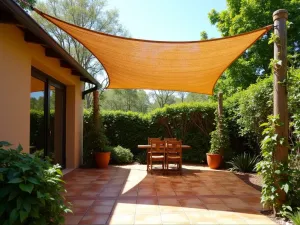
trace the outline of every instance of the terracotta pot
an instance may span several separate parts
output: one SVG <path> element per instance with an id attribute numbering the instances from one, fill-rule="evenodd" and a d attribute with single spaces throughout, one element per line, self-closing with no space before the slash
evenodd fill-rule
<path id="1" fill-rule="evenodd" d="M 222 160 L 222 155 L 218 154 L 212 154 L 208 153 L 206 154 L 207 156 L 207 160 L 208 166 L 212 169 L 216 169 L 220 167 Z"/>
<path id="2" fill-rule="evenodd" d="M 110 156 L 111 152 L 96 152 L 95 154 L 95 158 L 98 168 L 103 168 L 101 169 L 108 168 L 108 165 L 110 160 Z"/>

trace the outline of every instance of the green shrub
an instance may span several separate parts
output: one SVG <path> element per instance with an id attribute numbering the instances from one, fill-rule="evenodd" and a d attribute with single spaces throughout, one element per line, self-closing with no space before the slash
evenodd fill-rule
<path id="1" fill-rule="evenodd" d="M 231 142 L 231 146 L 233 149 L 235 156 L 244 152 L 251 152 L 254 154 L 260 154 L 260 143 L 262 139 L 261 131 L 263 130 L 260 126 L 260 124 L 266 121 L 268 116 L 272 113 L 273 95 L 273 88 L 272 77 L 270 77 L 260 80 L 245 90 L 238 92 L 231 97 L 227 98 L 224 102 L 224 111 L 225 117 L 229 122 L 229 134 Z"/>
<path id="2" fill-rule="evenodd" d="M 133 155 L 130 150 L 131 149 L 124 148 L 121 146 L 116 146 L 118 147 L 109 148 L 109 149 L 111 152 L 111 161 L 112 163 L 121 164 L 128 164 L 133 162 Z"/>
<path id="3" fill-rule="evenodd" d="M 141 152 L 135 156 L 136 163 L 137 162 L 140 164 L 147 164 L 147 151 L 143 151 Z"/>
<path id="4" fill-rule="evenodd" d="M 71 212 L 65 204 L 64 202 L 64 198 L 61 194 L 66 191 L 63 186 L 62 173 L 58 165 L 52 165 L 48 162 L 44 161 L 37 157 L 21 152 L 22 148 L 20 145 L 17 149 L 9 148 L 10 144 L 6 142 L 0 142 L 0 224 L 7 225 L 27 224 L 34 225 L 55 225 L 64 223 L 64 213 Z"/>
<path id="5" fill-rule="evenodd" d="M 288 216 L 288 218 L 292 221 L 294 225 L 300 225 L 300 211 L 297 212 Z"/>
<path id="6" fill-rule="evenodd" d="M 253 156 L 251 154 L 244 152 L 244 153 L 234 157 L 231 161 L 227 162 L 231 167 L 229 170 L 231 171 L 235 171 L 248 173 L 249 172 L 255 172 L 256 170 L 256 165 L 259 161 L 260 160 L 259 155 Z"/>

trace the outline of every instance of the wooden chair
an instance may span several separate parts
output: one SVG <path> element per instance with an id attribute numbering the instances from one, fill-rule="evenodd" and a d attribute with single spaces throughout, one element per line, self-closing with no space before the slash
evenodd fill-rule
<path id="1" fill-rule="evenodd" d="M 147 171 L 149 171 L 150 161 L 150 149 L 147 149 L 147 156 L 146 154 L 147 160 Z M 148 145 L 151 145 L 151 142 L 154 141 L 161 141 L 161 139 L 159 138 L 149 138 L 148 136 Z"/>
<path id="2" fill-rule="evenodd" d="M 182 142 L 180 141 L 167 141 L 166 148 L 166 165 L 167 173 L 169 170 L 169 164 L 172 163 L 176 164 L 177 165 L 177 169 L 180 173 L 182 176 Z"/>
<path id="3" fill-rule="evenodd" d="M 165 142 L 170 141 L 177 141 L 177 138 L 164 138 L 164 140 Z"/>
<path id="4" fill-rule="evenodd" d="M 151 143 L 151 147 L 149 151 L 149 160 L 151 172 L 152 175 L 153 169 L 153 162 L 161 162 L 162 164 L 162 169 L 164 172 L 165 166 L 165 142 L 163 141 L 158 141 L 152 140 Z"/>
<path id="5" fill-rule="evenodd" d="M 159 138 L 149 138 L 148 136 L 148 145 L 152 144 L 151 143 L 151 141 L 161 141 L 161 139 Z"/>

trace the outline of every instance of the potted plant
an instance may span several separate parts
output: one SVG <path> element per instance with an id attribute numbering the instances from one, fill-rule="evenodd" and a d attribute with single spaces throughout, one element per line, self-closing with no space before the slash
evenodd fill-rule
<path id="1" fill-rule="evenodd" d="M 226 124 L 221 115 L 220 117 L 216 117 L 216 121 L 217 125 L 215 130 L 210 133 L 211 139 L 210 144 L 211 142 L 211 147 L 209 152 L 205 155 L 207 155 L 207 161 L 208 165 L 211 169 L 215 169 L 219 168 L 221 164 L 223 159 L 224 149 L 227 149 L 229 145 L 229 138 L 227 129 Z"/>
<path id="2" fill-rule="evenodd" d="M 110 155 L 111 153 L 108 147 L 107 149 L 106 146 L 108 142 L 106 137 L 104 133 L 104 129 L 102 120 L 101 115 L 99 112 L 99 95 L 98 91 L 94 91 L 96 92 L 93 92 L 93 101 L 94 99 L 93 108 L 93 114 L 92 116 L 93 120 L 93 124 L 91 127 L 89 141 L 90 139 L 90 151 L 91 149 L 95 156 L 95 160 L 98 168 L 108 168 L 108 166 L 110 159 Z"/>
<path id="3" fill-rule="evenodd" d="M 95 151 L 95 158 L 97 165 L 98 168 L 104 169 L 108 168 L 109 160 L 110 162 L 111 152 L 109 151 L 105 148 L 102 149 L 99 149 L 99 151 Z"/>
<path id="4" fill-rule="evenodd" d="M 110 155 L 111 153 L 109 148 L 106 148 L 107 143 L 107 139 L 104 133 L 101 129 L 102 128 L 97 127 L 93 124 L 86 135 L 87 136 L 85 146 L 86 150 L 88 148 L 91 155 L 91 160 L 94 160 L 92 164 L 89 166 L 95 166 L 95 163 L 98 168 L 107 168 L 110 160 Z"/>

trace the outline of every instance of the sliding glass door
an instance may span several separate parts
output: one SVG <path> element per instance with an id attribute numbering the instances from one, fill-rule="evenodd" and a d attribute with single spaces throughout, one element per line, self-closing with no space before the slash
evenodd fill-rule
<path id="1" fill-rule="evenodd" d="M 31 89 L 31 109 L 30 132 L 30 145 L 31 153 L 39 154 L 42 157 L 48 156 L 54 164 L 60 164 L 64 169 L 65 165 L 65 104 L 66 99 L 65 94 L 65 86 L 59 82 L 53 79 L 35 68 L 32 68 Z"/>

